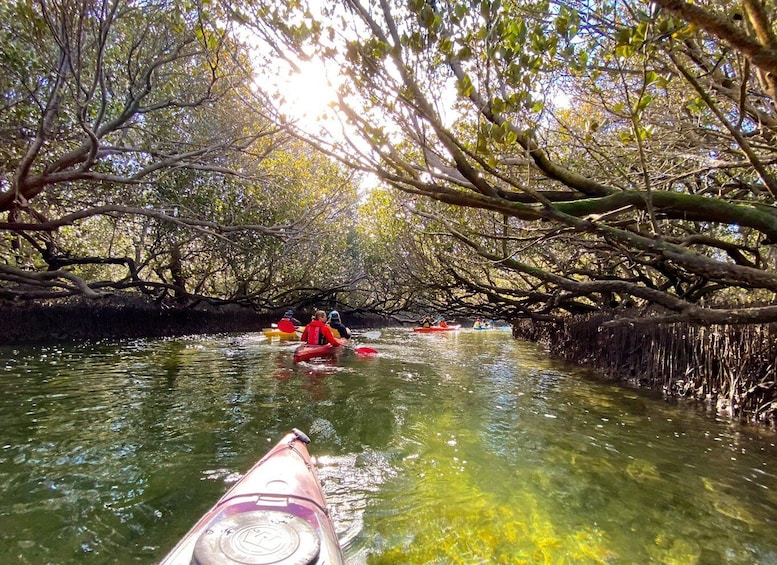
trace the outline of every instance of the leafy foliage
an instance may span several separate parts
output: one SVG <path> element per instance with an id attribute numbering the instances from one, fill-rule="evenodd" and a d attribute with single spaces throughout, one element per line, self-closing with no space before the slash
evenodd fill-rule
<path id="1" fill-rule="evenodd" d="M 471 312 L 487 308 L 514 317 L 543 317 L 610 307 L 622 307 L 624 317 L 656 321 L 688 320 L 700 323 L 743 323 L 774 320 L 777 312 L 770 303 L 777 288 L 771 245 L 777 240 L 775 116 L 775 5 L 750 3 L 734 24 L 715 8 L 662 0 L 651 7 L 638 3 L 479 2 L 406 2 L 345 0 L 316 14 L 313 4 L 282 13 L 285 20 L 305 19 L 307 34 L 276 33 L 284 28 L 262 29 L 296 54 L 331 59 L 345 78 L 338 108 L 347 118 L 353 143 L 318 139 L 345 162 L 376 174 L 385 184 L 413 197 L 413 206 L 404 208 L 425 219 L 406 223 L 428 246 L 427 261 L 456 283 L 445 298 Z M 417 206 L 423 197 L 449 206 Z M 424 232 L 429 221 L 438 227 Z"/>
<path id="2" fill-rule="evenodd" d="M 0 247 L 2 296 L 17 298 L 55 297 L 76 294 L 99 297 L 104 289 L 137 289 L 163 298 L 169 294 L 185 303 L 200 299 L 246 302 L 260 308 L 275 308 L 292 298 L 327 295 L 331 279 L 318 275 L 319 260 L 339 266 L 338 258 L 346 244 L 339 231 L 342 220 L 352 217 L 356 198 L 349 173 L 287 134 L 267 116 L 261 90 L 256 88 L 251 49 L 239 39 L 238 30 L 224 24 L 228 15 L 213 3 L 187 3 L 83 0 L 65 3 L 16 1 L 0 6 L 3 24 L 0 28 L 3 102 L 0 111 L 3 175 L 0 179 L 0 210 L 7 212 L 6 235 Z M 352 273 L 333 268 L 338 285 Z"/>
<path id="3" fill-rule="evenodd" d="M 659 0 L 652 5 L 511 0 L 472 2 L 345 0 L 329 3 L 244 1 L 196 3 L 81 1 L 64 5 L 42 0 L 3 4 L 0 130 L 3 151 L 0 209 L 8 213 L 1 269 L 5 296 L 94 292 L 104 287 L 132 287 L 185 300 L 197 295 L 245 301 L 268 308 L 285 302 L 306 305 L 329 303 L 391 313 L 444 307 L 459 312 L 543 319 L 616 306 L 628 320 L 745 323 L 776 320 L 777 309 L 771 305 L 777 285 L 772 247 L 777 240 L 777 153 L 775 3 L 722 6 Z M 326 62 L 340 75 L 337 117 L 346 137 L 309 133 L 294 123 L 254 81 L 252 64 L 269 74 L 287 62 L 291 70 L 312 59 Z M 381 190 L 356 191 L 365 173 L 381 180 Z"/>

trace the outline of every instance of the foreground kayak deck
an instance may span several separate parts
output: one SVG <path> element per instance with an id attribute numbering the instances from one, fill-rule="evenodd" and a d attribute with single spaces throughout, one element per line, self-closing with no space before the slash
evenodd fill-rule
<path id="1" fill-rule="evenodd" d="M 306 435 L 297 429 L 288 434 L 256 464 L 206 513 L 162 561 L 160 565 L 273 564 L 320 565 L 342 565 L 344 560 L 317 475 L 306 446 L 309 441 Z"/>

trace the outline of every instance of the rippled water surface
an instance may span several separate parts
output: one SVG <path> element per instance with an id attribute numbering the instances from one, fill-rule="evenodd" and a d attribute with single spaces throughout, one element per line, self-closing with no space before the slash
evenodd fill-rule
<path id="1" fill-rule="evenodd" d="M 292 364 L 293 344 L 267 341 L 261 334 L 218 336 L 0 350 L 0 563 L 156 563 L 247 467 L 293 426 L 307 432 L 348 563 L 554 563 L 777 564 L 777 451 L 773 434 L 740 428 L 696 410 L 670 405 L 651 395 L 597 380 L 595 375 L 548 359 L 536 345 L 513 341 L 508 331 L 463 331 L 449 335 L 419 335 L 404 329 L 382 330 L 380 338 L 362 342 L 381 351 L 378 358 L 360 358 L 348 352 L 332 365 Z"/>

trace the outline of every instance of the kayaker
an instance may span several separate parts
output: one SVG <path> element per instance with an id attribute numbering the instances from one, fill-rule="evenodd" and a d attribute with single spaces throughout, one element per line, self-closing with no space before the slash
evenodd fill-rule
<path id="1" fill-rule="evenodd" d="M 423 319 L 420 325 L 426 328 L 431 327 L 432 323 L 430 316 L 426 315 Z"/>
<path id="2" fill-rule="evenodd" d="M 351 339 L 351 334 L 349 329 L 342 323 L 339 312 L 333 309 L 328 315 L 328 319 L 327 323 L 331 328 L 339 333 L 339 337 L 347 339 Z"/>
<path id="3" fill-rule="evenodd" d="M 322 310 L 317 310 L 314 315 L 312 320 L 306 327 L 302 334 L 300 340 L 310 345 L 323 345 L 328 343 L 334 347 L 340 346 L 341 342 L 333 335 L 330 327 L 326 325 L 327 316 L 326 312 Z"/>
<path id="4" fill-rule="evenodd" d="M 303 325 L 299 320 L 294 317 L 294 314 L 292 310 L 287 310 L 284 314 L 282 320 L 288 320 L 296 326 L 301 326 Z"/>

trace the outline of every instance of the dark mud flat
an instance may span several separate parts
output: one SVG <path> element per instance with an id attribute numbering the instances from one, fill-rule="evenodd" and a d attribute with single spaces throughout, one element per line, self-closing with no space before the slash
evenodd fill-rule
<path id="1" fill-rule="evenodd" d="M 206 305 L 183 307 L 144 299 L 140 297 L 111 297 L 101 300 L 78 300 L 56 303 L 17 303 L 6 301 L 0 302 L 0 344 L 10 345 L 100 339 L 111 339 L 173 336 L 194 333 L 212 333 L 254 331 L 271 322 L 274 317 L 260 314 L 251 309 L 233 305 L 218 306 Z"/>

